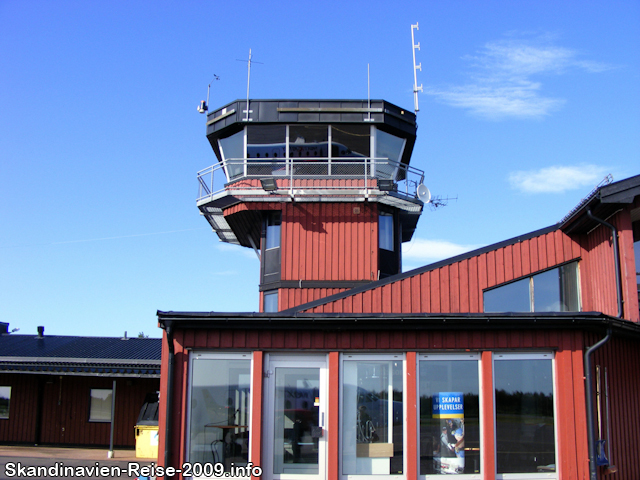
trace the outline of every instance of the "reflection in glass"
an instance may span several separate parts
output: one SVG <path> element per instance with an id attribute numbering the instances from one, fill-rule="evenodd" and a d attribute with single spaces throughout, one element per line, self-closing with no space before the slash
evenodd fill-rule
<path id="1" fill-rule="evenodd" d="M 244 146 L 244 130 L 243 130 L 233 135 L 219 140 L 219 144 L 221 153 L 226 166 L 228 178 L 230 180 L 241 175 L 243 172 Z"/>
<path id="2" fill-rule="evenodd" d="M 394 246 L 393 217 L 391 214 L 381 213 L 379 216 L 379 248 L 390 251 L 394 251 Z"/>
<path id="3" fill-rule="evenodd" d="M 367 125 L 332 125 L 331 130 L 332 140 L 331 144 L 332 148 L 332 158 L 345 157 L 370 157 L 370 127 Z"/>
<path id="4" fill-rule="evenodd" d="M 529 288 L 530 278 L 526 278 L 504 285 L 500 287 L 490 290 L 484 292 L 484 312 L 527 312 L 531 310 L 530 303 Z"/>
<path id="5" fill-rule="evenodd" d="M 447 474 L 478 473 L 480 469 L 479 396 L 478 363 L 477 359 L 461 360 L 437 359 L 433 360 L 420 360 L 419 366 L 420 436 L 420 474 Z"/>
<path id="6" fill-rule="evenodd" d="M 560 297 L 561 311 L 580 311 L 578 272 L 578 262 L 573 262 L 560 267 Z"/>
<path id="7" fill-rule="evenodd" d="M 376 130 L 376 178 L 397 180 L 396 174 L 406 140 L 395 136 L 380 130 Z"/>
<path id="8" fill-rule="evenodd" d="M 91 389 L 90 394 L 90 414 L 89 421 L 107 422 L 111 422 L 112 398 L 112 389 Z"/>
<path id="9" fill-rule="evenodd" d="M 289 155 L 293 158 L 305 158 L 309 157 L 324 158 L 328 158 L 328 127 L 325 125 L 291 125 L 289 129 Z"/>
<path id="10" fill-rule="evenodd" d="M 553 269 L 534 276 L 533 277 L 533 285 L 534 311 L 538 312 L 551 311 L 562 311 L 560 301 L 560 269 Z"/>
<path id="11" fill-rule="evenodd" d="M 319 459 L 318 446 L 320 435 L 319 425 L 320 391 L 320 368 L 275 368 L 274 459 L 274 473 L 318 474 L 319 470 Z"/>
<path id="12" fill-rule="evenodd" d="M 247 127 L 247 158 L 252 160 L 247 163 L 247 174 L 251 176 L 269 175 L 283 175 L 287 173 L 284 164 L 286 156 L 286 125 L 251 125 Z"/>
<path id="13" fill-rule="evenodd" d="M 342 456 L 343 474 L 402 474 L 403 463 L 403 363 L 400 359 L 382 360 L 345 360 L 343 364 L 344 379 L 343 392 L 343 423 Z"/>
<path id="14" fill-rule="evenodd" d="M 8 419 L 9 417 L 10 406 L 11 388 L 10 386 L 0 386 L 0 418 L 4 419 Z"/>
<path id="15" fill-rule="evenodd" d="M 231 464 L 244 465 L 248 462 L 249 433 L 248 429 L 250 397 L 250 359 L 208 358 L 196 356 L 192 362 L 190 397 L 189 425 L 190 431 L 189 462 L 221 462 L 228 472 Z"/>
<path id="16" fill-rule="evenodd" d="M 264 292 L 264 313 L 271 312 L 278 312 L 278 291 L 276 290 L 272 292 Z"/>
<path id="17" fill-rule="evenodd" d="M 552 370 L 552 362 L 550 358 L 538 358 L 515 359 L 505 355 L 500 355 L 495 358 L 494 367 L 497 465 L 498 473 L 531 473 L 541 471 L 555 471 L 554 412 L 554 404 Z"/>

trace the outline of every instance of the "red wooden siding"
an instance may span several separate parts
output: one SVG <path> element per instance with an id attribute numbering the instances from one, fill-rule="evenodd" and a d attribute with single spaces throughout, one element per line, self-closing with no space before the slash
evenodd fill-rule
<path id="1" fill-rule="evenodd" d="M 584 250 L 583 259 L 580 266 L 583 311 L 599 311 L 612 316 L 618 315 L 615 269 L 611 229 L 600 226 L 579 239 Z M 620 259 L 620 273 L 622 278 L 623 308 L 623 318 L 633 321 L 638 322 L 639 318 L 637 288 L 633 247 L 633 235 L 629 211 L 623 210 L 606 220 L 618 229 L 618 235 Z"/>
<path id="2" fill-rule="evenodd" d="M 0 385 L 11 385 L 10 419 L 0 421 L 0 441 L 51 444 L 92 445 L 110 445 L 110 423 L 100 422 L 89 422 L 90 390 L 94 388 L 111 389 L 113 379 L 106 377 L 92 377 L 25 374 L 0 374 Z M 116 396 L 114 442 L 118 446 L 135 447 L 135 425 L 146 394 L 158 390 L 159 379 L 117 378 L 116 383 Z M 41 433 L 40 439 L 36 439 L 36 425 L 38 394 L 38 382 L 41 382 L 43 390 Z"/>
<path id="3" fill-rule="evenodd" d="M 281 246 L 282 266 L 281 277 L 282 281 L 293 280 L 315 281 L 320 280 L 334 280 L 371 281 L 377 279 L 378 263 L 377 205 L 360 203 L 287 203 L 282 206 Z"/>
<path id="4" fill-rule="evenodd" d="M 364 313 L 382 312 L 397 313 L 453 313 L 462 312 L 478 313 L 483 311 L 482 290 L 549 267 L 578 258 L 583 254 L 580 245 L 568 237 L 559 229 L 518 243 L 486 252 L 476 256 L 431 270 L 351 296 L 348 302 L 361 305 Z M 315 307 L 306 312 L 334 312 L 343 313 L 346 300 L 343 299 Z"/>
<path id="5" fill-rule="evenodd" d="M 441 350 L 464 350 L 481 351 L 483 363 L 482 381 L 486 389 L 492 378 L 490 365 L 491 351 L 503 349 L 516 350 L 522 349 L 554 350 L 556 354 L 556 398 L 559 460 L 561 460 L 562 479 L 586 478 L 588 472 L 584 380 L 582 356 L 585 346 L 597 342 L 597 337 L 585 339 L 582 333 L 573 331 L 479 330 L 465 332 L 428 330 L 418 331 L 394 331 L 391 325 L 388 331 L 312 331 L 301 329 L 288 331 L 206 330 L 177 331 L 175 335 L 176 355 L 173 416 L 174 428 L 172 448 L 174 466 L 185 461 L 186 439 L 180 433 L 180 423 L 186 423 L 186 407 L 183 401 L 186 383 L 187 349 L 199 347 L 255 351 L 261 361 L 263 351 L 309 349 L 330 352 L 330 366 L 336 363 L 337 352 L 349 350 L 408 351 L 408 361 L 415 361 L 415 352 Z M 612 419 L 612 430 L 618 436 L 611 450 L 616 452 L 615 462 L 635 474 L 619 478 L 640 478 L 637 456 L 637 446 L 640 442 L 640 409 L 636 400 L 640 394 L 640 386 L 636 380 L 640 370 L 640 352 L 633 351 L 632 344 L 610 343 L 607 349 L 611 397 L 616 397 L 611 406 L 612 411 L 621 412 L 617 419 Z M 491 479 L 493 445 L 484 445 L 484 471 Z M 482 406 L 487 410 L 484 423 L 486 430 L 493 426 L 492 404 L 486 403 Z M 161 435 L 160 455 L 159 462 L 163 462 L 163 435 Z M 413 408 L 412 395 L 407 395 L 408 408 Z M 161 433 L 163 429 L 164 412 L 161 411 Z M 166 392 L 164 369 L 162 392 Z M 253 402 L 254 415 L 260 407 Z M 253 446 L 258 441 L 259 437 L 251 439 Z M 254 452 L 252 458 L 257 459 L 260 452 Z M 336 459 L 332 457 L 331 472 Z M 632 436 L 624 439 L 625 432 Z M 336 426 L 329 420 L 331 429 Z"/>
<path id="6" fill-rule="evenodd" d="M 640 368 L 640 351 L 637 346 L 637 342 L 614 336 L 612 340 L 593 354 L 592 361 L 594 368 L 592 372 L 595 380 L 595 365 L 601 365 L 601 379 L 604 398 L 604 370 L 606 366 L 609 386 L 610 418 L 611 423 L 610 454 L 609 461 L 618 467 L 618 473 L 605 477 L 613 480 L 622 479 L 635 479 L 640 478 L 640 440 L 639 436 L 640 428 Z M 603 419 L 603 435 L 606 431 L 606 416 L 603 397 L 602 415 Z M 590 336 L 588 344 L 594 344 L 602 337 Z"/>

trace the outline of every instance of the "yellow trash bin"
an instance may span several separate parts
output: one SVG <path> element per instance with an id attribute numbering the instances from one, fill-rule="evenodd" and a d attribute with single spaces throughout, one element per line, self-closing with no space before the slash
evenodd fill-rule
<path id="1" fill-rule="evenodd" d="M 136 458 L 150 458 L 157 459 L 158 455 L 158 426 L 148 425 L 135 425 L 136 449 Z"/>

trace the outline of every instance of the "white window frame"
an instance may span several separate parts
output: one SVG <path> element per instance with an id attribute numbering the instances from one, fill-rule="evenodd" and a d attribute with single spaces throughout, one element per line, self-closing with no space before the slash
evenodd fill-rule
<path id="1" fill-rule="evenodd" d="M 495 476 L 496 480 L 558 480 L 560 476 L 559 472 L 560 466 L 558 446 L 558 404 L 556 378 L 556 367 L 555 356 L 553 352 L 493 352 L 492 359 L 492 379 L 493 381 L 492 390 L 494 410 L 493 416 L 494 428 L 494 449 L 495 455 L 494 460 L 496 468 Z M 554 400 L 553 404 L 554 408 L 554 447 L 556 471 L 540 473 L 535 472 L 527 473 L 498 473 L 497 444 L 497 437 L 495 436 L 497 431 L 497 415 L 495 409 L 496 404 L 495 395 L 495 362 L 505 360 L 539 360 L 542 359 L 551 359 L 551 375 Z"/>
<path id="2" fill-rule="evenodd" d="M 204 350 L 188 350 L 188 359 L 187 388 L 186 429 L 185 456 L 187 461 L 193 464 L 198 462 L 200 459 L 190 459 L 191 445 L 191 419 L 192 411 L 190 407 L 192 399 L 192 388 L 193 362 L 199 359 L 230 360 L 250 360 L 250 374 L 249 409 L 247 422 L 249 434 L 253 431 L 257 431 L 257 426 L 252 425 L 252 414 L 254 407 L 252 390 L 254 374 L 254 365 L 252 352 L 230 352 L 220 353 Z M 245 476 L 231 476 L 231 473 L 225 473 L 223 478 L 249 478 Z M 248 449 L 248 457 L 251 461 L 251 441 L 249 436 Z M 204 476 L 198 477 L 194 476 L 185 478 L 199 479 L 212 478 Z"/>
<path id="3" fill-rule="evenodd" d="M 441 479 L 448 475 L 437 474 L 421 475 L 420 472 L 420 427 L 420 361 L 441 361 L 445 360 L 454 361 L 473 360 L 477 361 L 478 371 L 479 400 L 479 430 L 480 434 L 479 438 L 480 442 L 480 473 L 476 474 L 467 474 L 455 475 L 455 478 L 460 478 L 466 480 L 479 480 L 483 478 L 483 468 L 482 455 L 485 448 L 483 430 L 483 394 L 481 357 L 480 353 L 472 352 L 474 353 L 454 353 L 450 354 L 436 353 L 418 354 L 416 357 L 416 386 L 417 390 L 416 394 L 417 426 L 417 450 L 418 454 L 417 469 L 417 478 L 420 480 Z"/>
<path id="4" fill-rule="evenodd" d="M 406 352 L 396 353 L 390 353 L 374 354 L 340 353 L 340 367 L 339 410 L 340 426 L 338 434 L 339 438 L 338 446 L 339 450 L 339 473 L 338 478 L 342 480 L 405 480 L 408 466 L 408 458 L 406 449 L 409 439 L 407 435 L 407 426 L 406 421 L 408 408 L 406 399 L 407 391 L 407 371 Z M 344 389 L 343 385 L 344 379 L 344 362 L 353 360 L 360 361 L 402 361 L 403 385 L 403 473 L 386 475 L 376 474 L 367 475 L 355 474 L 343 474 L 343 447 Z"/>
<path id="5" fill-rule="evenodd" d="M 110 423 L 112 420 L 111 415 L 112 411 L 113 393 L 113 388 L 91 388 L 90 393 L 89 418 L 88 421 L 94 423 Z M 112 399 L 109 404 L 108 411 L 108 418 L 95 418 L 93 410 L 93 397 L 94 399 L 93 392 L 95 391 L 105 391 L 110 392 Z"/>

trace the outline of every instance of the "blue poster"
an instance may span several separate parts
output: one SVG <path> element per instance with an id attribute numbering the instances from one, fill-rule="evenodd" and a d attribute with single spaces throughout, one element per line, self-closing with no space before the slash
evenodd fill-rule
<path id="1" fill-rule="evenodd" d="M 463 393 L 461 392 L 440 392 L 434 395 L 433 394 L 432 410 L 433 418 L 464 418 Z"/>

